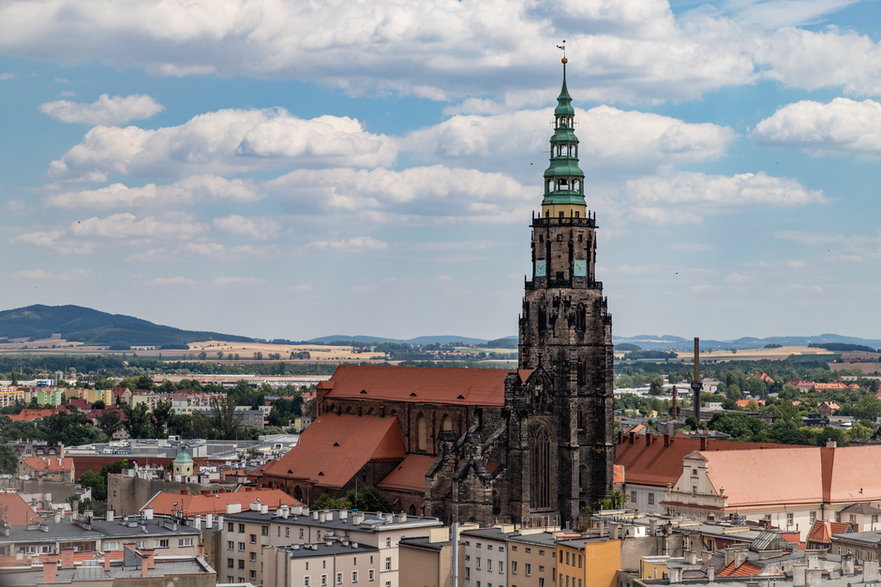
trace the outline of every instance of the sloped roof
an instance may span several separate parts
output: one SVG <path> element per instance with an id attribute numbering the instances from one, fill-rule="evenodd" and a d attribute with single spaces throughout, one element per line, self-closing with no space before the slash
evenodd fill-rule
<path id="1" fill-rule="evenodd" d="M 74 460 L 68 457 L 62 458 L 51 456 L 44 456 L 40 457 L 30 457 L 21 459 L 21 462 L 36 472 L 50 472 L 73 471 L 74 465 Z"/>
<path id="2" fill-rule="evenodd" d="M 764 568 L 747 560 L 738 566 L 735 562 L 732 562 L 723 569 L 717 573 L 716 577 L 747 577 L 756 575 Z"/>
<path id="3" fill-rule="evenodd" d="M 349 398 L 469 405 L 503 406 L 504 400 L 504 382 L 510 371 L 502 369 L 440 368 L 416 367 L 339 365 L 330 380 L 318 384 L 318 389 L 328 390 L 327 397 L 336 399 Z M 531 374 L 531 370 L 518 370 L 522 382 Z"/>
<path id="4" fill-rule="evenodd" d="M 377 487 L 381 489 L 393 489 L 418 492 L 421 493 L 425 491 L 425 474 L 431 466 L 436 460 L 436 457 L 426 455 L 410 454 L 390 473 L 377 484 Z"/>
<path id="5" fill-rule="evenodd" d="M 707 460 L 708 468 L 707 475 L 716 490 L 724 489 L 728 507 L 783 503 L 819 503 L 823 501 L 821 456 L 819 447 L 790 447 L 786 448 L 771 448 L 763 450 L 701 451 L 700 455 Z M 774 483 L 768 483 L 767 479 L 774 479 Z"/>
<path id="6" fill-rule="evenodd" d="M 824 473 L 828 475 L 823 489 L 828 502 L 881 501 L 881 445 L 868 445 L 840 448 L 820 448 L 824 453 Z"/>
<path id="7" fill-rule="evenodd" d="M 624 435 L 623 440 L 616 445 L 616 464 L 623 466 L 625 479 L 628 484 L 649 485 L 663 487 L 668 483 L 675 485 L 681 475 L 684 457 L 692 452 L 700 450 L 702 439 L 683 436 L 673 436 L 669 438 L 669 446 L 664 447 L 663 436 L 636 436 L 633 444 L 630 444 L 628 435 Z M 767 449 L 788 446 L 768 443 L 754 443 L 715 439 L 704 439 L 707 451 L 735 451 L 753 449 Z M 647 445 L 646 437 L 651 439 L 651 444 Z"/>
<path id="8" fill-rule="evenodd" d="M 301 434 L 299 444 L 274 463 L 266 467 L 264 475 L 308 480 L 316 485 L 339 488 L 345 486 L 358 471 L 371 460 L 404 459 L 404 447 L 397 418 L 391 417 L 340 415 L 330 413 L 320 416 Z"/>
<path id="9" fill-rule="evenodd" d="M 41 419 L 58 413 L 62 411 L 67 411 L 62 408 L 36 408 L 32 409 L 23 409 L 19 414 L 10 414 L 6 415 L 11 421 L 31 421 Z"/>
<path id="10" fill-rule="evenodd" d="M 32 523 L 36 517 L 36 513 L 20 495 L 16 493 L 0 493 L 0 518 L 9 525 L 24 525 Z"/>
<path id="11" fill-rule="evenodd" d="M 202 515 L 210 513 L 219 514 L 225 513 L 228 504 L 238 503 L 242 505 L 242 510 L 246 511 L 250 509 L 250 503 L 259 501 L 260 505 L 266 505 L 271 509 L 277 508 L 281 505 L 301 505 L 299 501 L 279 489 L 257 489 L 253 490 L 224 493 L 199 494 L 193 495 L 169 492 L 158 492 L 140 509 L 151 508 L 158 514 L 173 515 L 174 511 L 181 510 L 187 516 Z"/>
<path id="12" fill-rule="evenodd" d="M 853 528 L 850 523 L 830 522 L 822 520 L 816 520 L 808 533 L 806 541 L 809 542 L 831 544 L 831 535 L 838 534 L 853 532 Z"/>
<path id="13" fill-rule="evenodd" d="M 844 508 L 840 513 L 868 515 L 876 515 L 881 514 L 881 508 L 874 506 L 869 503 L 861 502 L 863 503 L 854 503 Z"/>

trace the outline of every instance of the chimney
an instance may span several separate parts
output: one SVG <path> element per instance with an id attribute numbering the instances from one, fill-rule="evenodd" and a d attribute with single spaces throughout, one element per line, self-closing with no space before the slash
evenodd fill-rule
<path id="1" fill-rule="evenodd" d="M 670 446 L 670 435 L 668 434 L 664 434 L 663 437 L 663 444 L 666 449 Z"/>
<path id="2" fill-rule="evenodd" d="M 47 561 L 43 563 L 42 583 L 52 583 L 56 582 L 57 572 L 57 563 L 54 561 Z"/>
<path id="3" fill-rule="evenodd" d="M 735 567 L 739 567 L 746 561 L 747 555 L 746 551 L 741 550 L 737 550 L 734 554 Z"/>
<path id="4" fill-rule="evenodd" d="M 62 569 L 70 569 L 74 568 L 74 549 L 62 549 L 60 553 L 60 560 Z"/>
<path id="5" fill-rule="evenodd" d="M 803 565 L 795 565 L 792 567 L 793 577 L 793 587 L 805 587 L 806 573 L 806 567 Z"/>
<path id="6" fill-rule="evenodd" d="M 629 444 L 632 445 L 635 443 L 635 432 L 632 431 L 628 433 L 629 439 Z"/>
<path id="7" fill-rule="evenodd" d="M 848 576 L 855 574 L 854 554 L 845 554 L 841 556 L 842 570 L 842 574 Z"/>
<path id="8" fill-rule="evenodd" d="M 673 566 L 668 568 L 668 579 L 670 584 L 679 583 L 682 579 L 682 568 L 677 566 Z"/>
<path id="9" fill-rule="evenodd" d="M 109 571 L 111 566 L 111 562 L 110 560 L 109 553 L 105 553 L 103 561 L 103 568 L 105 571 Z"/>
<path id="10" fill-rule="evenodd" d="M 152 520 L 153 518 L 154 512 L 153 508 L 144 508 L 142 511 L 145 520 Z"/>
<path id="11" fill-rule="evenodd" d="M 715 579 L 715 571 L 714 569 L 711 565 L 707 570 L 707 578 L 708 582 L 713 582 Z"/>
<path id="12" fill-rule="evenodd" d="M 837 442 L 833 440 L 829 437 L 826 442 L 826 447 L 829 448 L 837 448 Z"/>
<path id="13" fill-rule="evenodd" d="M 879 561 L 863 561 L 863 582 L 877 581 L 881 576 L 879 576 Z"/>
<path id="14" fill-rule="evenodd" d="M 144 558 L 141 561 L 141 577 L 143 578 L 148 577 L 149 573 L 148 559 Z"/>
<path id="15" fill-rule="evenodd" d="M 212 513 L 207 513 L 206 516 L 205 521 L 205 525 L 206 529 L 210 529 L 213 527 L 214 521 L 214 514 Z"/>
<path id="16" fill-rule="evenodd" d="M 113 509 L 108 509 L 106 512 L 106 521 L 110 522 L 114 521 L 114 517 L 115 513 Z"/>
<path id="17" fill-rule="evenodd" d="M 822 579 L 823 569 L 819 568 L 814 569 L 807 569 L 805 575 L 806 573 L 806 582 L 805 580 L 806 587 L 822 587 Z"/>
<path id="18" fill-rule="evenodd" d="M 149 569 L 153 569 L 155 566 L 155 549 L 144 549 L 140 551 L 146 556 L 147 565 Z"/>

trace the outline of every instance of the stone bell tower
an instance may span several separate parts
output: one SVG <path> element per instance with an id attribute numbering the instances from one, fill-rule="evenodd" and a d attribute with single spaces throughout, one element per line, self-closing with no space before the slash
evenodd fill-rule
<path id="1" fill-rule="evenodd" d="M 577 519 L 579 511 L 606 496 L 611 486 L 614 446 L 612 434 L 613 358 L 610 317 L 600 281 L 596 277 L 596 216 L 587 207 L 584 194 L 584 174 L 579 165 L 579 142 L 574 132 L 575 113 L 566 83 L 566 60 L 564 56 L 562 88 L 556 102 L 554 133 L 550 140 L 550 163 L 544 174 L 544 192 L 540 214 L 532 218 L 532 278 L 527 280 L 519 326 L 519 367 L 545 373 L 546 384 L 531 391 L 533 397 L 524 399 L 519 439 L 523 469 L 521 512 L 534 517 L 544 512 L 558 512 L 563 522 Z"/>

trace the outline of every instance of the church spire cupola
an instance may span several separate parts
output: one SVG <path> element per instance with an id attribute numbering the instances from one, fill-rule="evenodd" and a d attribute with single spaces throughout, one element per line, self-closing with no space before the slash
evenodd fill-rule
<path id="1" fill-rule="evenodd" d="M 574 131 L 574 109 L 571 104 L 572 100 L 567 88 L 566 67 L 568 60 L 565 56 L 565 45 L 558 47 L 564 50 L 562 87 L 557 99 L 557 105 L 554 112 L 554 133 L 550 140 L 550 163 L 544 174 L 544 196 L 542 202 L 542 215 L 546 217 L 583 217 L 586 207 L 584 196 L 584 174 L 578 165 L 578 140 Z"/>

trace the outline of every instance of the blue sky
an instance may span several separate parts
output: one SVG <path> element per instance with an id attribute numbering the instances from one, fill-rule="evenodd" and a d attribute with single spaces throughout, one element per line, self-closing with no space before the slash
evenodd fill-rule
<path id="1" fill-rule="evenodd" d="M 400 337 L 445 333 L 492 338 L 515 334 L 524 276 L 529 270 L 529 220 L 539 203 L 554 101 L 560 84 L 559 42 L 565 39 L 589 202 L 600 224 L 598 264 L 618 336 L 649 333 L 724 338 L 831 332 L 876 338 L 881 327 L 881 205 L 881 3 L 877 0 L 564 0 L 304 2 L 214 0 L 210 2 L 10 0 L 0 5 L 0 267 L 0 308 L 73 303 L 177 326 L 272 338 L 299 339 L 339 333 Z"/>

